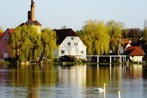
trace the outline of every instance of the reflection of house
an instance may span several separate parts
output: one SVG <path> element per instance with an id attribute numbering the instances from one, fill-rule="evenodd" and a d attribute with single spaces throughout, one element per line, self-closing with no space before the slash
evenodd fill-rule
<path id="1" fill-rule="evenodd" d="M 145 54 L 143 50 L 140 46 L 131 46 L 127 48 L 126 49 L 124 53 L 124 55 L 129 55 L 129 59 L 133 61 L 142 61 L 143 59 L 143 57 Z"/>
<path id="2" fill-rule="evenodd" d="M 129 70 L 131 77 L 136 78 L 142 78 L 143 74 L 143 66 L 140 64 L 135 64 L 131 66 L 130 65 L 130 70 Z"/>
<path id="3" fill-rule="evenodd" d="M 60 57 L 66 55 L 70 55 L 75 56 L 81 58 L 86 58 L 86 47 L 79 37 L 77 35 L 72 29 L 61 29 L 59 30 L 54 30 L 56 31 L 57 39 L 57 45 L 59 45 L 58 56 Z"/>
<path id="4" fill-rule="evenodd" d="M 83 96 L 84 95 L 80 94 L 83 90 L 83 87 L 85 87 L 87 82 L 86 83 L 87 79 L 87 65 L 76 65 L 71 67 L 65 68 L 64 68 L 60 66 L 57 67 L 57 75 L 56 73 L 57 79 L 55 80 L 58 80 L 58 84 L 61 85 L 62 89 L 63 89 L 62 91 L 66 92 L 66 94 L 67 98 L 72 98 L 73 95 L 74 97 L 75 98 L 83 98 Z M 58 97 L 60 98 L 62 96 Z M 68 86 L 68 90 L 67 88 Z M 58 92 L 57 93 L 58 95 Z"/>
<path id="5" fill-rule="evenodd" d="M 5 58 L 10 57 L 9 49 L 8 46 L 8 42 L 10 34 L 14 33 L 14 30 L 12 29 L 7 29 L 3 34 L 2 36 L 1 34 L 0 41 L 0 57 L 1 59 Z"/>

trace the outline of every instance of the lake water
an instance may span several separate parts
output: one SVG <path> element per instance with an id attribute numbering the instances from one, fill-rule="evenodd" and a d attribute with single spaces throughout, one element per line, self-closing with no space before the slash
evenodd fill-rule
<path id="1" fill-rule="evenodd" d="M 129 67 L 128 67 L 121 65 L 109 67 L 101 67 L 97 65 L 76 65 L 68 67 L 57 65 L 46 65 L 40 66 L 36 65 L 33 65 L 29 66 L 19 66 L 19 68 L 8 68 L 0 69 L 0 98 L 105 98 L 118 98 L 118 91 L 121 91 L 121 98 L 147 98 L 147 67 L 146 67 L 142 65 L 133 65 Z M 99 87 L 102 88 L 104 83 L 106 83 L 106 94 L 104 97 L 104 93 L 100 93 L 94 89 Z"/>

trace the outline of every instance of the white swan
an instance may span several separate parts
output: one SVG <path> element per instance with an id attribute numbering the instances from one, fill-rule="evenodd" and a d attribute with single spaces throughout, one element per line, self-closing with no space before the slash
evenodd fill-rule
<path id="1" fill-rule="evenodd" d="M 107 83 L 104 83 L 104 87 L 102 88 L 96 88 L 93 90 L 100 92 L 105 92 L 106 84 Z"/>

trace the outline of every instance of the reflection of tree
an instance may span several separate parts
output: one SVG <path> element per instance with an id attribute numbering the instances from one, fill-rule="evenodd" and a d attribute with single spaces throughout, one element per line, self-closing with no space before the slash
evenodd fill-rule
<path id="1" fill-rule="evenodd" d="M 40 98 L 41 87 L 44 85 L 49 86 L 57 85 L 56 84 L 55 77 L 54 66 L 52 65 L 43 65 L 44 69 L 42 69 L 44 70 L 40 69 L 39 65 L 35 65 L 25 66 L 24 65 L 20 66 L 13 75 L 12 79 L 15 79 L 13 83 L 12 84 L 13 86 L 17 86 L 19 87 L 21 86 L 25 88 L 23 89 L 27 88 L 28 93 L 28 97 L 31 98 Z"/>
<path id="2" fill-rule="evenodd" d="M 90 86 L 95 87 L 103 86 L 103 83 L 109 83 L 110 79 L 109 74 L 109 67 L 100 67 L 100 69 L 97 69 L 96 65 L 95 67 L 88 67 L 86 78 L 87 80 L 86 79 L 87 83 L 86 85 L 89 87 L 92 87 Z"/>

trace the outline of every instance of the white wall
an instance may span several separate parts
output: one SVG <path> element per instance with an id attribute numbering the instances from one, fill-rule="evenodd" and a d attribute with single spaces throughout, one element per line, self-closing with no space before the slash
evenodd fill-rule
<path id="1" fill-rule="evenodd" d="M 136 62 L 141 61 L 139 62 L 143 61 L 143 56 L 130 56 L 130 58 L 131 60 Z"/>
<path id="2" fill-rule="evenodd" d="M 59 58 L 60 56 L 69 55 L 76 56 L 80 58 L 86 58 L 86 47 L 78 36 L 69 36 L 67 37 L 66 37 L 59 47 L 59 51 L 58 52 Z"/>

